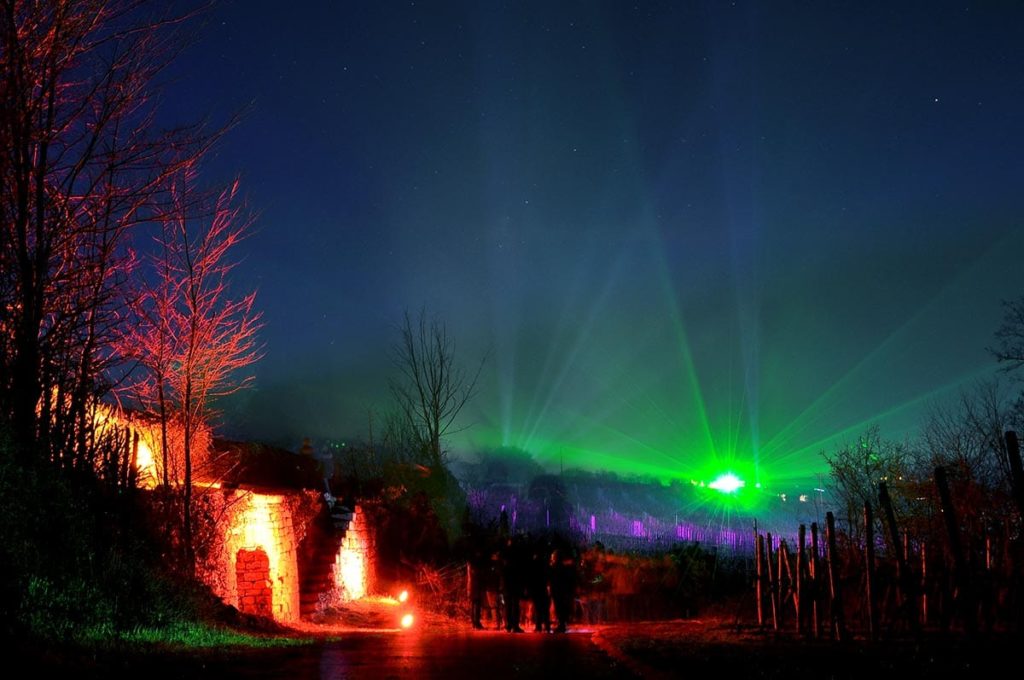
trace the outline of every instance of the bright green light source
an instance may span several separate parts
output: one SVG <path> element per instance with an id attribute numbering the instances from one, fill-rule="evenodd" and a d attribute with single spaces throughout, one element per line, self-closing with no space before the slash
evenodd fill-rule
<path id="1" fill-rule="evenodd" d="M 721 475 L 709 484 L 708 487 L 727 494 L 735 493 L 739 489 L 745 486 L 745 482 L 732 473 L 726 473 Z"/>

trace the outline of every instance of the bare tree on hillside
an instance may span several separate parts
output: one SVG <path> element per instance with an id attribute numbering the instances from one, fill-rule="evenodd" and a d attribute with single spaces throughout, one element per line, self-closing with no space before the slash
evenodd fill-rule
<path id="1" fill-rule="evenodd" d="M 429 319 L 422 309 L 415 319 L 406 311 L 400 331 L 400 341 L 393 349 L 393 359 L 401 377 L 390 382 L 390 387 L 406 429 L 411 433 L 419 453 L 427 467 L 440 470 L 444 461 L 442 439 L 452 433 L 455 420 L 468 402 L 474 395 L 483 360 L 471 375 L 456 361 L 456 346 L 445 325 L 436 319 Z"/>

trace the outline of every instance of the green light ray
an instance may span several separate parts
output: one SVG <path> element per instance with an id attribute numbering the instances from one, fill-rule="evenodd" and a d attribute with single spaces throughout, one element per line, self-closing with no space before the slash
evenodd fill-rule
<path id="1" fill-rule="evenodd" d="M 681 465 L 685 459 L 667 453 L 663 450 L 644 441 L 633 435 L 612 427 L 586 415 L 581 413 L 574 416 L 578 421 L 589 423 L 589 431 L 596 431 L 608 435 L 613 435 L 617 438 L 634 444 L 642 450 L 659 458 L 666 460 L 673 465 L 669 468 L 660 468 L 659 478 L 663 480 L 679 477 Z"/>
<path id="2" fill-rule="evenodd" d="M 708 449 L 714 451 L 716 447 L 708 418 L 708 413 L 682 316 L 681 305 L 672 286 L 664 253 L 664 247 L 656 252 L 656 266 L 663 292 L 667 299 L 668 314 L 682 362 L 683 370 L 683 377 L 690 389 L 690 395 L 698 411 L 699 420 L 703 427 L 703 431 Z"/>
<path id="3" fill-rule="evenodd" d="M 516 445 L 521 447 L 527 445 L 530 435 L 524 435 L 525 432 L 535 433 L 546 409 L 568 372 L 569 366 L 573 361 L 581 346 L 583 333 L 578 332 L 574 339 L 569 337 L 571 315 L 570 311 L 579 307 L 579 302 L 588 288 L 585 279 L 586 269 L 580 269 L 569 294 L 564 300 L 561 312 L 558 316 L 555 332 L 547 346 L 541 374 L 547 376 L 555 372 L 556 360 L 561 362 L 561 367 L 553 383 L 537 382 L 534 386 L 527 411 L 518 429 L 519 434 Z M 592 323 L 595 314 L 596 304 L 587 320 Z M 570 358 L 568 362 L 561 360 L 567 352 Z M 544 402 L 543 408 L 540 406 L 542 398 Z M 543 396 L 545 388 L 547 397 Z"/>
<path id="4" fill-rule="evenodd" d="M 576 362 L 589 337 L 612 290 L 616 279 L 622 273 L 622 258 L 620 254 L 613 266 L 611 274 L 607 277 L 599 295 L 591 307 L 585 321 L 575 339 L 557 375 L 548 388 L 545 400 L 539 411 L 532 409 L 528 418 L 532 418 L 533 422 L 523 442 L 523 447 L 529 449 L 538 430 L 545 419 L 553 401 L 560 391 Z"/>
<path id="5" fill-rule="evenodd" d="M 834 382 L 789 423 L 769 439 L 762 447 L 762 453 L 769 454 L 787 445 L 796 437 L 824 415 L 818 412 L 824 410 L 829 401 L 838 400 L 841 391 L 847 388 L 856 380 L 867 380 L 869 376 L 864 375 L 874 363 L 883 364 L 883 352 L 891 350 L 898 340 L 905 339 L 915 327 L 923 322 L 928 314 L 932 313 L 943 299 L 958 288 L 969 275 L 977 271 L 984 260 L 1005 246 L 1006 237 L 998 241 L 959 271 L 955 277 L 939 289 L 934 296 L 862 358 L 838 380 Z M 885 361 L 885 365 L 892 365 L 892 361 Z M 838 407 L 834 403 L 831 408 Z"/>
<path id="6" fill-rule="evenodd" d="M 789 458 L 795 458 L 799 459 L 811 454 L 820 454 L 828 445 L 836 445 L 839 440 L 863 433 L 868 427 L 919 406 L 931 400 L 936 400 L 940 397 L 962 387 L 966 381 L 978 379 L 990 375 L 996 371 L 996 367 L 987 367 L 956 381 L 944 385 L 865 419 L 847 426 L 820 439 L 793 450 L 779 457 L 778 461 L 784 461 Z"/>

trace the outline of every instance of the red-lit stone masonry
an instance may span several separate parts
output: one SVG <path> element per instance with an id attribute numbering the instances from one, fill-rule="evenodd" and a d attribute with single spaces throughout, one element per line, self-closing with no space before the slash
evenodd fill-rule
<path id="1" fill-rule="evenodd" d="M 239 609 L 244 612 L 269 617 L 273 616 L 273 600 L 271 584 L 269 576 L 269 559 L 264 549 L 249 550 L 243 549 L 238 552 L 236 560 L 236 579 L 239 605 Z"/>

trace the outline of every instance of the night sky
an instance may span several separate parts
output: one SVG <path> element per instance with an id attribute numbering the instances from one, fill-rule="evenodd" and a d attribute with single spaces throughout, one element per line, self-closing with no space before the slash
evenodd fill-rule
<path id="1" fill-rule="evenodd" d="M 301 437 L 364 439 L 370 409 L 388 409 L 389 354 L 404 310 L 426 309 L 445 321 L 469 370 L 486 354 L 477 395 L 449 447 L 456 453 L 517 446 L 544 463 L 688 479 L 729 468 L 764 481 L 811 475 L 824 468 L 819 453 L 877 423 L 891 438 L 916 435 L 923 410 L 994 371 L 988 347 L 1002 314 L 1001 301 L 1019 296 L 1024 161 L 1024 6 L 1019 3 L 555 2 L 239 2 L 221 1 L 207 16 L 197 42 L 169 71 L 162 114 L 177 122 L 247 110 L 205 168 L 211 182 L 240 174 L 249 205 L 260 214 L 254 234 L 239 247 L 238 288 L 256 287 L 266 323 L 256 387 L 225 405 L 224 432 L 298 447 Z"/>

